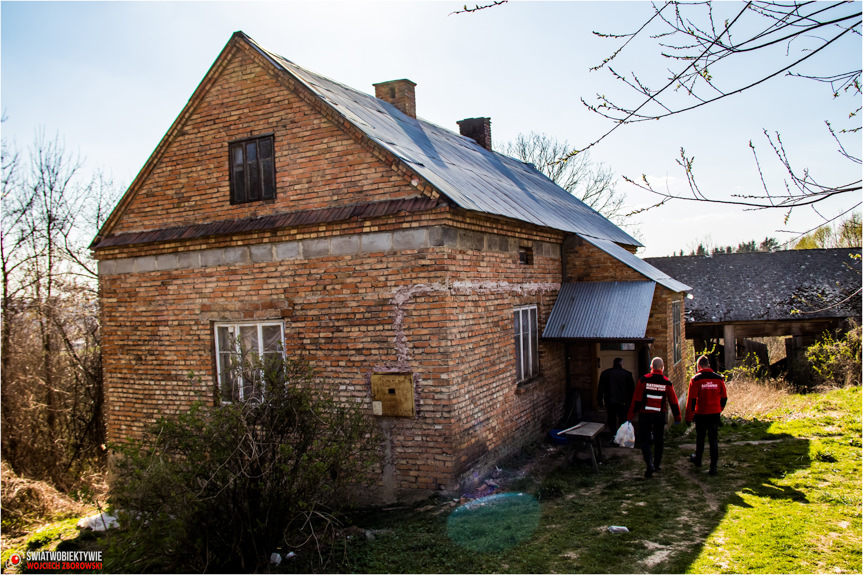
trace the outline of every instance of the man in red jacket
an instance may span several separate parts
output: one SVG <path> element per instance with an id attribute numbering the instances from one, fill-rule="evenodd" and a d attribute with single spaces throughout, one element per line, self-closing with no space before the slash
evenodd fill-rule
<path id="1" fill-rule="evenodd" d="M 708 438 L 710 449 L 710 464 L 709 475 L 717 475 L 718 449 L 718 430 L 720 422 L 720 414 L 727 403 L 727 393 L 724 378 L 711 370 L 708 356 L 702 355 L 697 360 L 697 374 L 690 380 L 687 398 L 686 421 L 688 425 L 694 419 L 696 426 L 696 452 L 690 457 L 690 461 L 697 467 L 701 467 L 704 448 L 705 434 Z"/>
<path id="2" fill-rule="evenodd" d="M 681 423 L 681 415 L 677 397 L 672 384 L 668 378 L 663 375 L 664 363 L 661 358 L 657 357 L 651 361 L 651 372 L 640 378 L 635 390 L 627 417 L 628 421 L 632 421 L 636 412 L 639 416 L 638 431 L 638 438 L 646 465 L 645 478 L 651 478 L 654 472 L 661 470 L 660 466 L 663 452 L 663 441 L 668 409 L 670 407 L 676 423 Z M 653 457 L 651 459 L 651 437 L 655 447 Z"/>

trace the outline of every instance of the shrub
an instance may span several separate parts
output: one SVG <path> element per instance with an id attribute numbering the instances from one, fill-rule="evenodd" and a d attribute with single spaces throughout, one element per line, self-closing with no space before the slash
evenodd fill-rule
<path id="1" fill-rule="evenodd" d="M 124 530 L 115 542 L 125 558 L 121 570 L 248 571 L 265 569 L 270 554 L 278 548 L 297 548 L 321 532 L 320 523 L 329 523 L 347 497 L 348 490 L 370 476 L 367 472 L 379 444 L 371 421 L 356 407 L 340 405 L 322 391 L 321 382 L 304 362 L 267 362 L 266 371 L 260 361 L 243 366 L 247 377 L 262 388 L 254 400 L 211 407 L 198 403 L 187 413 L 158 421 L 142 442 L 119 449 L 110 500 L 119 513 Z"/>
<path id="2" fill-rule="evenodd" d="M 807 349 L 806 358 L 815 372 L 821 384 L 829 387 L 855 385 L 860 384 L 861 368 L 861 326 L 855 323 L 843 336 L 838 338 L 829 332 L 825 333 L 821 340 Z"/>

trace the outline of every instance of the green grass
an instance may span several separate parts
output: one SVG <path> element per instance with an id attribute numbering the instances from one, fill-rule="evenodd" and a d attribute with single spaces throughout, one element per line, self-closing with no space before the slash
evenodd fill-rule
<path id="1" fill-rule="evenodd" d="M 350 518 L 352 536 L 325 550 L 301 549 L 296 557 L 281 564 L 281 572 L 410 573 L 861 573 L 861 388 L 856 387 L 819 394 L 788 396 L 779 408 L 751 420 L 726 420 L 720 431 L 719 475 L 714 477 L 692 467 L 687 460 L 695 440 L 694 428 L 675 426 L 667 436 L 662 473 L 645 480 L 639 451 L 610 449 L 597 475 L 588 464 L 563 464 L 544 476 L 530 475 L 510 483 L 510 490 L 525 493 L 462 507 L 450 499 L 432 499 L 398 511 L 367 510 Z M 109 539 L 81 541 L 81 548 L 104 544 L 107 565 L 123 566 L 123 554 L 111 548 Z M 32 546 L 42 539 L 54 544 L 60 535 L 51 531 L 31 535 Z M 614 534 L 607 531 L 610 525 L 626 526 L 630 533 Z M 543 447 L 528 454 L 538 458 Z"/>
<path id="2" fill-rule="evenodd" d="M 727 421 L 720 431 L 720 475 L 713 477 L 693 468 L 687 461 L 695 431 L 678 426 L 668 435 L 662 473 L 649 480 L 643 478 L 643 465 L 637 452 L 616 450 L 605 462 L 597 475 L 586 465 L 560 467 L 539 482 L 519 482 L 539 504 L 539 523 L 533 525 L 524 511 L 521 524 L 505 511 L 497 516 L 486 508 L 480 522 L 454 534 L 451 523 L 465 513 L 447 501 L 427 502 L 414 509 L 355 517 L 358 526 L 380 533 L 372 539 L 355 538 L 324 567 L 304 554 L 286 567 L 294 571 L 326 571 L 382 573 L 452 572 L 589 573 L 788 573 L 861 572 L 861 389 L 851 388 L 825 393 L 789 397 L 780 408 L 751 421 Z M 613 535 L 606 529 L 611 525 L 625 525 L 631 532 Z"/>
<path id="3" fill-rule="evenodd" d="M 748 486 L 735 493 L 736 499 L 729 500 L 727 513 L 705 543 L 703 551 L 690 569 L 694 572 L 777 572 L 788 573 L 861 572 L 861 449 L 860 388 L 850 388 L 824 395 L 796 396 L 790 398 L 785 407 L 771 414 L 775 419 L 768 429 L 772 434 L 794 437 L 782 445 L 800 442 L 807 448 L 799 454 L 769 451 L 767 457 L 793 464 L 754 486 Z M 777 467 L 775 462 L 764 467 Z"/>

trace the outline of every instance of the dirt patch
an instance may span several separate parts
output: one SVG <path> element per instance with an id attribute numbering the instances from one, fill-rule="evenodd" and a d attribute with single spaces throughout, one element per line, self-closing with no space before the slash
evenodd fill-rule
<path id="1" fill-rule="evenodd" d="M 642 562 L 648 569 L 652 568 L 669 558 L 674 550 L 673 547 L 669 547 L 661 545 L 648 541 L 644 541 L 643 543 L 648 550 L 651 551 L 651 555 L 646 558 Z"/>
<path id="2" fill-rule="evenodd" d="M 570 446 L 554 444 L 541 443 L 534 446 L 529 453 L 517 455 L 498 466 L 472 489 L 466 492 L 463 496 L 470 499 L 481 497 L 495 491 L 509 491 L 517 484 L 527 479 L 535 483 L 541 483 L 544 478 L 555 469 L 562 466 L 576 463 L 577 455 Z"/>

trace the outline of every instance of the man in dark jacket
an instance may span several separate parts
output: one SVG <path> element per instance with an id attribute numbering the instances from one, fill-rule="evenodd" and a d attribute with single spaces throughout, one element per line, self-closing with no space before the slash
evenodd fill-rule
<path id="1" fill-rule="evenodd" d="M 607 421 L 608 429 L 614 437 L 618 428 L 626 419 L 630 400 L 634 392 L 634 384 L 632 373 L 622 367 L 623 358 L 614 358 L 613 367 L 602 372 L 600 376 L 597 399 L 600 409 L 605 405 L 607 412 Z"/>
<path id="2" fill-rule="evenodd" d="M 711 370 L 708 356 L 703 355 L 698 358 L 696 366 L 699 372 L 690 380 L 687 398 L 686 419 L 687 425 L 694 420 L 696 425 L 696 452 L 689 458 L 696 467 L 701 467 L 704 449 L 705 434 L 707 435 L 710 448 L 710 464 L 709 475 L 717 475 L 718 449 L 718 430 L 720 422 L 720 415 L 727 402 L 727 391 L 723 377 Z"/>
<path id="3" fill-rule="evenodd" d="M 659 471 L 663 452 L 664 431 L 667 420 L 668 409 L 671 409 L 675 422 L 681 423 L 680 405 L 673 386 L 669 379 L 663 375 L 664 363 L 661 358 L 657 357 L 651 361 L 651 372 L 640 378 L 635 390 L 627 419 L 631 422 L 637 412 L 639 418 L 637 438 L 642 450 L 644 460 L 647 466 L 645 474 L 646 479 L 652 477 L 654 472 Z M 654 444 L 654 453 L 651 459 L 651 440 Z"/>

